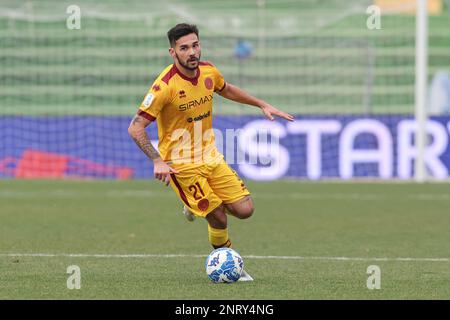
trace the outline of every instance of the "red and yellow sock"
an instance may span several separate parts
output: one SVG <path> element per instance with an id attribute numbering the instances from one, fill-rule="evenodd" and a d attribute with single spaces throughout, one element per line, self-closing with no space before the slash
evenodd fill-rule
<path id="1" fill-rule="evenodd" d="M 208 223 L 208 232 L 209 240 L 212 245 L 215 249 L 223 247 L 231 247 L 231 242 L 228 236 L 228 230 L 227 228 L 223 229 L 218 229 L 211 227 Z"/>

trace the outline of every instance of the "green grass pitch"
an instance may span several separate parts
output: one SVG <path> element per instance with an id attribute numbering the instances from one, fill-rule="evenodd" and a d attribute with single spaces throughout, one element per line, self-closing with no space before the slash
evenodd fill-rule
<path id="1" fill-rule="evenodd" d="M 205 274 L 204 261 L 211 248 L 208 242 L 206 222 L 200 219 L 189 223 L 181 213 L 181 204 L 172 190 L 154 181 L 45 181 L 1 180 L 0 185 L 0 299 L 300 299 L 450 299 L 450 184 L 430 184 L 418 185 L 403 183 L 378 184 L 360 183 L 314 183 L 285 181 L 265 183 L 248 182 L 257 210 L 248 221 L 229 217 L 229 232 L 235 248 L 243 256 L 247 270 L 255 278 L 254 282 L 220 285 L 211 283 Z M 381 271 L 381 289 L 367 289 L 367 267 L 377 264 Z M 68 290 L 67 285 L 69 265 L 78 265 L 81 271 L 81 289 Z M 43 257 L 35 254 L 52 254 Z"/>

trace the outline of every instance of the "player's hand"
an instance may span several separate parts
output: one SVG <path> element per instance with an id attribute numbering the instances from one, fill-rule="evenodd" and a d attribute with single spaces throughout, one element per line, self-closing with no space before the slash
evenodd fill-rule
<path id="1" fill-rule="evenodd" d="M 278 109 L 269 104 L 265 104 L 265 105 L 261 107 L 262 111 L 266 117 L 267 118 L 272 121 L 274 120 L 274 116 L 277 116 L 285 119 L 289 121 L 293 121 L 294 119 L 294 117 L 293 116 Z"/>
<path id="2" fill-rule="evenodd" d="M 154 174 L 155 178 L 166 184 L 166 186 L 169 185 L 172 173 L 177 175 L 178 171 L 172 168 L 161 159 L 157 159 L 155 160 L 154 161 Z"/>

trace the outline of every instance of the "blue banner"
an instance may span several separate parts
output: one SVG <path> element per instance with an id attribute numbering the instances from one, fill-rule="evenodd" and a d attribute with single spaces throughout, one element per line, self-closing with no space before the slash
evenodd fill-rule
<path id="1" fill-rule="evenodd" d="M 288 177 L 311 179 L 337 178 L 346 179 L 365 177 L 388 179 L 411 179 L 414 173 L 414 163 L 417 153 L 414 144 L 415 122 L 412 117 L 397 115 L 366 116 L 298 116 L 293 123 L 284 120 L 268 121 L 259 116 L 215 116 L 214 125 L 217 145 L 229 164 L 244 178 L 255 180 L 270 180 Z M 103 178 L 110 179 L 153 178 L 153 165 L 135 144 L 128 134 L 127 129 L 131 118 L 126 116 L 1 116 L 0 121 L 0 177 L 35 178 Z M 429 140 L 425 155 L 425 161 L 429 174 L 437 179 L 447 179 L 450 166 L 450 149 L 449 145 L 450 117 L 432 117 L 427 124 Z M 147 129 L 153 142 L 157 143 L 157 130 L 155 122 Z"/>

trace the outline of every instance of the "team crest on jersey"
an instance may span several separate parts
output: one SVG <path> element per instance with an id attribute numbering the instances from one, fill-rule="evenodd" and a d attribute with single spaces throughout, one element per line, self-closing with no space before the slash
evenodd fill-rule
<path id="1" fill-rule="evenodd" d="M 186 94 L 184 90 L 180 90 L 179 92 L 179 96 L 180 100 L 181 98 L 185 98 L 186 96 Z"/>
<path id="2" fill-rule="evenodd" d="M 160 86 L 158 84 L 154 84 L 156 85 L 153 85 L 152 89 L 155 91 L 157 91 L 161 90 Z"/>
<path id="3" fill-rule="evenodd" d="M 143 104 L 145 107 L 149 107 L 150 106 L 152 102 L 154 97 L 153 94 L 149 93 L 145 96 L 143 103 Z"/>
<path id="4" fill-rule="evenodd" d="M 206 211 L 208 209 L 209 205 L 209 201 L 207 199 L 203 199 L 198 202 L 198 208 L 202 211 Z"/>
<path id="5" fill-rule="evenodd" d="M 205 83 L 205 87 L 209 90 L 211 90 L 213 87 L 213 82 L 211 78 L 207 77 L 204 82 Z"/>

